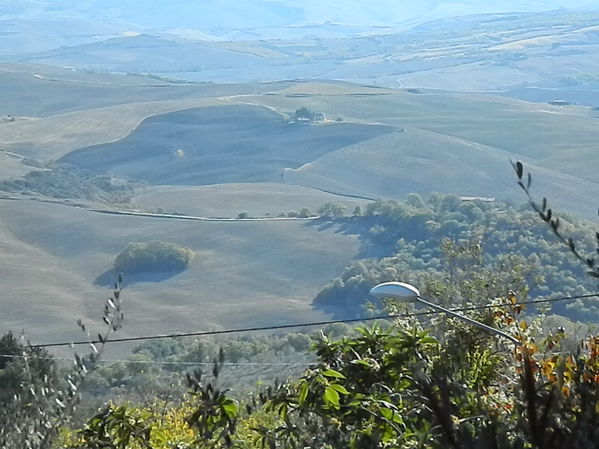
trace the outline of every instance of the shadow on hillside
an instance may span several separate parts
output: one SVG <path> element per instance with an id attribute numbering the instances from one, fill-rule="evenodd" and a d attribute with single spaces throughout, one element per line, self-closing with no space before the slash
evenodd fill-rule
<path id="1" fill-rule="evenodd" d="M 151 282 L 155 283 L 164 281 L 173 277 L 183 272 L 185 270 L 178 270 L 155 272 L 150 273 L 148 272 L 124 272 L 120 273 L 114 269 L 110 269 L 98 276 L 94 282 L 95 285 L 112 287 L 117 280 L 120 274 L 121 274 L 123 286 L 136 284 L 137 283 L 147 283 Z"/>
<path id="2" fill-rule="evenodd" d="M 356 237 L 360 243 L 360 249 L 353 260 L 373 258 L 381 258 L 391 256 L 395 251 L 395 244 L 377 242 L 370 228 L 377 224 L 377 217 L 345 217 L 330 219 L 324 218 L 308 222 L 304 225 L 323 231 L 328 231 Z M 313 299 L 312 306 L 316 309 L 330 315 L 335 319 L 353 319 L 370 315 L 372 311 L 367 310 L 367 304 L 371 303 L 379 311 L 382 305 L 369 295 L 369 285 L 361 285 L 349 293 L 345 290 L 339 291 L 335 289 L 323 288 Z"/>
<path id="3" fill-rule="evenodd" d="M 315 228 L 319 231 L 331 231 L 345 235 L 356 236 L 360 243 L 360 250 L 354 259 L 375 258 L 380 258 L 390 256 L 394 253 L 394 245 L 388 245 L 377 243 L 372 239 L 372 235 L 369 231 L 374 224 L 376 224 L 376 220 L 370 220 L 364 217 L 357 219 L 350 216 L 345 218 L 338 218 L 332 219 L 324 218 L 308 221 L 304 226 Z"/>

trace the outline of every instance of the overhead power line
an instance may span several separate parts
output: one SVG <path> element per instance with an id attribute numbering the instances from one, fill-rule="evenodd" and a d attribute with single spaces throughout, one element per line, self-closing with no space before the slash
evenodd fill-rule
<path id="1" fill-rule="evenodd" d="M 167 361 L 145 360 L 119 359 L 98 359 L 95 363 L 108 364 L 121 363 L 135 365 L 150 365 L 173 366 L 213 366 L 215 361 L 199 361 L 195 362 L 183 361 L 175 361 L 171 360 Z M 303 362 L 223 362 L 222 366 L 241 367 L 292 367 L 297 366 L 299 367 L 308 366 L 314 363 L 314 361 L 307 361 Z M 63 357 L 44 356 L 30 355 L 0 354 L 0 358 L 19 359 L 41 359 L 57 361 L 67 361 L 72 362 L 73 358 Z"/>
<path id="2" fill-rule="evenodd" d="M 36 344 L 31 346 L 39 348 L 58 347 L 94 344 L 101 343 L 115 343 L 145 341 L 172 338 L 197 337 L 267 331 L 320 326 L 343 323 L 349 324 L 354 323 L 399 318 L 404 318 L 438 314 L 445 312 L 433 310 L 401 314 L 389 314 L 370 317 L 319 321 L 267 326 L 258 326 L 242 328 L 218 330 L 181 333 L 163 334 L 147 336 L 114 338 L 105 340 L 93 340 Z M 599 297 L 599 292 L 590 294 L 553 298 L 540 299 L 520 302 L 516 304 L 523 305 L 530 305 L 596 297 Z M 492 304 L 481 306 L 474 306 L 449 309 L 454 312 L 461 312 L 513 306 L 515 304 L 509 303 L 503 303 L 501 304 Z"/>

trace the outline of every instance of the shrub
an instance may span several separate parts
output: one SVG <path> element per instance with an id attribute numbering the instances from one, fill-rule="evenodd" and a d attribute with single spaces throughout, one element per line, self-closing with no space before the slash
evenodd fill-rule
<path id="1" fill-rule="evenodd" d="M 114 264 L 116 270 L 124 272 L 149 272 L 180 271 L 186 269 L 191 262 L 194 256 L 193 251 L 170 242 L 158 241 L 152 241 L 148 242 L 130 242 L 116 258 Z"/>
<path id="2" fill-rule="evenodd" d="M 320 207 L 317 211 L 318 215 L 325 218 L 340 218 L 344 216 L 345 211 L 345 207 L 341 205 L 336 204 L 329 202 L 327 202 Z"/>
<path id="3" fill-rule="evenodd" d="M 297 109 L 295 112 L 295 118 L 298 120 L 305 120 L 310 121 L 314 120 L 315 114 L 314 112 L 309 109 L 305 107 L 304 107 Z"/>

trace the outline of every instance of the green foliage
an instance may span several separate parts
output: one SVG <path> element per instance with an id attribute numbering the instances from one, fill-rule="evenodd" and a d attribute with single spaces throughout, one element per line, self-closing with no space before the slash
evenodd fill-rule
<path id="1" fill-rule="evenodd" d="M 317 209 L 317 213 L 320 217 L 327 218 L 339 218 L 344 216 L 345 212 L 345 207 L 340 205 L 335 204 L 330 202 L 327 202 Z"/>
<path id="2" fill-rule="evenodd" d="M 415 328 L 405 330 L 395 327 L 387 331 L 375 327 L 361 330 L 358 336 L 334 341 L 322 337 L 316 348 L 319 362 L 296 382 L 274 390 L 267 404 L 269 408 L 279 414 L 282 422 L 277 428 L 260 428 L 262 442 L 286 448 L 314 447 L 333 448 L 460 447 L 455 444 L 462 439 L 474 439 L 484 432 L 491 419 L 478 429 L 472 429 L 455 420 L 479 413 L 482 407 L 479 395 L 488 384 L 497 380 L 500 360 L 488 351 L 484 352 L 472 337 L 461 351 L 470 354 L 477 354 L 479 362 L 470 369 L 462 364 L 448 362 L 446 349 L 432 336 Z"/>
<path id="3" fill-rule="evenodd" d="M 130 242 L 116 258 L 114 264 L 115 271 L 134 273 L 139 272 L 155 272 L 178 271 L 186 269 L 193 259 L 194 253 L 190 249 L 182 247 L 174 243 L 161 241 L 151 241 L 149 242 Z"/>
<path id="4" fill-rule="evenodd" d="M 501 345 L 499 352 L 493 343 L 494 336 L 471 327 L 453 325 L 446 330 L 441 342 L 407 321 L 384 331 L 379 328 L 363 329 L 358 336 L 333 341 L 322 337 L 316 349 L 320 360 L 297 381 L 274 390 L 267 401 L 269 409 L 278 413 L 281 420 L 278 426 L 260 428 L 261 441 L 282 448 L 320 447 L 377 448 L 452 448 L 559 449 L 597 446 L 599 409 L 599 337 L 587 338 L 573 354 L 560 347 L 565 337 L 563 330 L 541 337 L 535 322 L 527 322 L 520 318 L 523 309 L 514 296 L 510 296 L 511 308 L 499 307 L 485 317 L 475 317 L 483 321 L 494 317 L 489 324 L 502 327 L 522 342 L 513 352 Z"/>
<path id="5" fill-rule="evenodd" d="M 8 404 L 14 396 L 22 394 L 26 384 L 34 383 L 38 383 L 45 378 L 52 382 L 56 382 L 56 369 L 55 362 L 49 353 L 45 349 L 33 347 L 24 344 L 9 331 L 0 338 L 0 406 Z M 11 418 L 0 414 L 0 428 L 4 425 L 3 418 Z"/>
<path id="6" fill-rule="evenodd" d="M 108 406 L 90 419 L 80 433 L 83 444 L 83 447 L 90 449 L 127 449 L 135 440 L 142 448 L 151 449 L 150 439 L 152 428 L 143 418 L 132 413 L 124 406 L 114 407 Z"/>
<path id="7" fill-rule="evenodd" d="M 69 422 L 81 398 L 80 393 L 81 386 L 99 358 L 110 335 L 120 328 L 123 319 L 120 278 L 110 298 L 106 302 L 103 317 L 106 327 L 103 333 L 98 334 L 97 340 L 90 340 L 89 344 L 91 351 L 86 357 L 76 353 L 74 359 L 74 367 L 67 372 L 62 381 L 55 377 L 29 368 L 48 363 L 45 352 L 33 349 L 23 351 L 24 369 L 21 382 L 22 387 L 0 410 L 0 449 L 51 449 L 57 438 L 60 428 Z M 87 333 L 86 327 L 79 319 L 78 324 L 83 332 Z M 28 353 L 42 356 L 42 358 L 29 358 Z M 33 377 L 40 374 L 41 378 Z"/>
<path id="8" fill-rule="evenodd" d="M 459 322 L 449 322 L 445 329 L 440 325 L 447 317 L 436 316 L 430 324 L 442 332 L 442 338 L 436 338 L 412 321 L 401 321 L 386 329 L 376 326 L 359 330 L 357 335 L 333 340 L 321 334 L 314 349 L 318 358 L 299 379 L 267 388 L 266 392 L 245 397 L 245 405 L 215 383 L 221 375 L 227 351 L 223 348 L 215 355 L 211 381 L 204 372 L 196 371 L 187 377 L 191 396 L 181 404 L 159 409 L 109 405 L 92 418 L 68 447 L 126 449 L 186 447 L 191 448 L 246 448 L 270 447 L 295 449 L 308 447 L 337 448 L 466 448 L 478 447 L 558 449 L 574 447 L 591 447 L 597 436 L 599 392 L 599 338 L 590 338 L 575 355 L 557 350 L 564 339 L 562 331 L 546 336 L 542 350 L 533 342 L 542 340 L 536 334 L 538 327 L 518 318 L 523 309 L 512 293 L 508 298 L 511 308 L 498 307 L 476 312 L 471 317 L 509 332 L 523 343 L 513 353 L 493 335 Z M 178 341 L 145 344 L 136 351 L 164 359 L 177 354 L 186 346 Z M 477 248 L 467 247 L 463 250 L 451 248 L 452 257 L 464 255 L 468 260 L 478 254 Z M 287 342 L 303 349 L 310 341 L 298 334 L 286 338 Z M 260 340 L 248 338 L 235 342 L 260 347 Z M 209 352 L 204 345 L 199 350 L 203 355 Z"/>
<path id="9" fill-rule="evenodd" d="M 379 201 L 369 203 L 360 215 L 340 219 L 347 227 L 361 233 L 364 243 L 370 251 L 385 256 L 378 259 L 361 259 L 348 266 L 343 274 L 324 287 L 315 299 L 315 305 L 341 317 L 355 317 L 364 315 L 370 288 L 380 282 L 393 280 L 408 282 L 417 285 L 423 290 L 427 284 L 435 284 L 439 287 L 425 292 L 442 300 L 451 299 L 454 305 L 474 300 L 474 293 L 478 294 L 478 302 L 506 294 L 509 289 L 517 291 L 528 285 L 530 296 L 566 296 L 590 293 L 596 290 L 594 283 L 586 278 L 583 268 L 570 259 L 559 243 L 552 239 L 552 231 L 546 228 L 536 215 L 525 210 L 518 210 L 505 202 L 463 201 L 452 195 L 431 194 L 426 200 L 412 194 L 405 202 Z M 555 312 L 573 318 L 589 321 L 599 317 L 599 308 L 591 299 L 553 305 Z M 580 249 L 593 248 L 593 240 L 587 224 L 568 216 L 562 223 L 579 242 Z M 448 275 L 450 279 L 449 287 L 461 280 L 489 285 L 488 289 L 475 289 L 469 294 L 442 287 Z M 475 248 L 478 254 L 467 254 Z"/>
<path id="10" fill-rule="evenodd" d="M 146 404 L 149 399 L 157 397 L 166 400 L 179 400 L 184 396 L 186 389 L 183 380 L 183 373 L 189 372 L 193 375 L 193 370 L 206 364 L 210 364 L 222 349 L 228 363 L 239 363 L 239 366 L 229 366 L 219 375 L 219 384 L 224 388 L 233 388 L 235 398 L 242 398 L 244 394 L 253 391 L 257 383 L 272 382 L 277 378 L 282 379 L 299 375 L 307 364 L 313 361 L 314 357 L 309 351 L 317 337 L 315 333 L 287 333 L 268 335 L 248 335 L 236 338 L 220 339 L 169 339 L 148 341 L 133 349 L 133 354 L 125 360 L 111 363 L 101 364 L 87 377 L 83 390 L 90 400 L 105 401 L 111 399 Z M 330 335 L 346 335 L 352 332 L 350 327 L 340 324 L 325 327 L 325 332 Z"/>
<path id="11" fill-rule="evenodd" d="M 59 447 L 75 449 L 126 449 L 140 449 L 149 448 L 156 449 L 191 448 L 196 439 L 194 433 L 186 421 L 191 409 L 187 403 L 178 404 L 176 408 L 162 401 L 153 401 L 145 406 L 135 406 L 130 404 L 116 405 L 111 403 L 102 408 L 79 430 L 64 429 L 58 442 Z"/>
<path id="12" fill-rule="evenodd" d="M 314 121 L 315 113 L 309 109 L 305 107 L 301 107 L 295 111 L 295 116 L 296 120 Z"/>
<path id="13" fill-rule="evenodd" d="M 334 340 L 321 335 L 315 349 L 318 360 L 298 379 L 269 387 L 262 393 L 245 397 L 245 404 L 233 398 L 213 381 L 205 381 L 206 374 L 197 372 L 187 377 L 192 394 L 184 403 L 158 407 L 109 406 L 93 417 L 79 433 L 81 437 L 68 447 L 126 449 L 187 447 L 191 449 L 234 447 L 240 449 L 271 447 L 282 449 L 317 448 L 447 448 L 462 449 L 496 447 L 502 449 L 564 449 L 596 446 L 599 417 L 599 338 L 586 339 L 578 352 L 573 354 L 559 349 L 564 336 L 562 331 L 547 335 L 540 347 L 533 341 L 540 341 L 536 325 L 519 319 L 523 307 L 511 296 L 513 307 L 489 310 L 488 317 L 496 317 L 493 323 L 516 336 L 523 343 L 513 352 L 492 335 L 471 327 L 450 326 L 442 341 L 410 322 L 400 322 L 385 330 L 377 326 L 360 329 L 357 335 Z M 213 364 L 213 379 L 219 378 L 225 356 L 222 351 Z"/>
<path id="14" fill-rule="evenodd" d="M 192 399 L 193 411 L 188 419 L 189 424 L 198 431 L 200 443 L 208 447 L 221 447 L 220 443 L 224 442 L 227 447 L 231 445 L 231 437 L 236 433 L 237 419 L 240 414 L 239 402 L 227 395 L 227 391 L 218 389 L 211 383 L 203 382 L 201 371 L 195 371 L 193 375 L 188 375 L 188 382 Z M 224 354 L 221 350 L 218 359 L 214 361 L 213 373 L 214 379 L 218 378 L 224 359 Z"/>

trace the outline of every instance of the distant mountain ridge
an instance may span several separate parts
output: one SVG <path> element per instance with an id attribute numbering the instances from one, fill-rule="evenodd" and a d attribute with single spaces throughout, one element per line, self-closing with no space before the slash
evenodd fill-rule
<path id="1" fill-rule="evenodd" d="M 168 78 L 199 82 L 230 83 L 264 82 L 304 79 L 339 80 L 386 87 L 424 88 L 457 91 L 504 91 L 523 86 L 557 87 L 587 84 L 598 78 L 599 12 L 550 11 L 542 13 L 503 13 L 441 18 L 409 27 L 354 25 L 333 22 L 289 25 L 283 28 L 225 30 L 171 29 L 158 32 L 141 33 L 132 25 L 121 29 L 121 33 L 113 33 L 120 25 L 102 25 L 100 34 L 93 35 L 94 26 L 86 33 L 72 31 L 75 45 L 62 45 L 70 37 L 63 33 L 56 39 L 43 39 L 42 35 L 53 31 L 31 27 L 31 36 L 25 31 L 8 31 L 0 35 L 0 61 L 40 64 L 98 72 L 148 73 Z M 265 37 L 277 35 L 283 29 L 285 39 Z M 47 42 L 51 48 L 39 49 L 40 42 Z M 599 105 L 589 100 L 583 104 L 595 107 Z M 60 21 L 62 30 L 70 28 Z"/>
<path id="2" fill-rule="evenodd" d="M 296 25 L 302 23 L 317 23 L 332 22 L 389 26 L 416 19 L 423 21 L 447 17 L 484 13 L 522 12 L 545 11 L 555 9 L 598 9 L 597 3 L 589 0 L 530 0 L 526 1 L 504 0 L 494 0 L 483 2 L 476 0 L 447 1 L 439 0 L 425 0 L 399 3 L 387 0 L 374 0 L 367 2 L 359 0 L 332 0 L 325 2 L 309 0 L 300 3 L 290 0 L 206 0 L 202 1 L 178 0 L 167 2 L 152 0 L 90 0 L 76 4 L 68 0 L 33 0 L 16 2 L 9 0 L 2 0 L 0 4 L 1 17 L 13 18 L 57 18 L 71 17 L 80 19 L 111 20 L 149 28 L 173 28 L 222 29 L 274 27 Z"/>
<path id="3" fill-rule="evenodd" d="M 597 2 L 586 0 L 557 0 L 537 1 L 494 0 L 486 2 L 467 0 L 448 2 L 440 0 L 423 0 L 400 4 L 386 0 L 361 1 L 357 0 L 333 0 L 325 2 L 309 0 L 300 3 L 289 0 L 207 0 L 203 1 L 175 0 L 168 2 L 153 0 L 117 0 L 74 2 L 67 0 L 0 0 L 0 24 L 5 32 L 0 33 L 0 52 L 11 41 L 34 51 L 55 48 L 61 45 L 74 45 L 130 32 L 167 33 L 190 36 L 199 35 L 206 39 L 231 39 L 268 38 L 303 37 L 299 27 L 307 26 L 304 36 L 319 34 L 318 28 L 328 25 L 341 25 L 344 35 L 357 35 L 368 31 L 368 27 L 403 27 L 438 19 L 475 14 L 548 11 L 558 9 L 580 10 L 585 9 L 598 10 Z M 20 43 L 13 40 L 15 32 L 25 37 Z M 327 36 L 332 30 L 324 30 Z M 21 23 L 17 29 L 15 23 Z"/>

